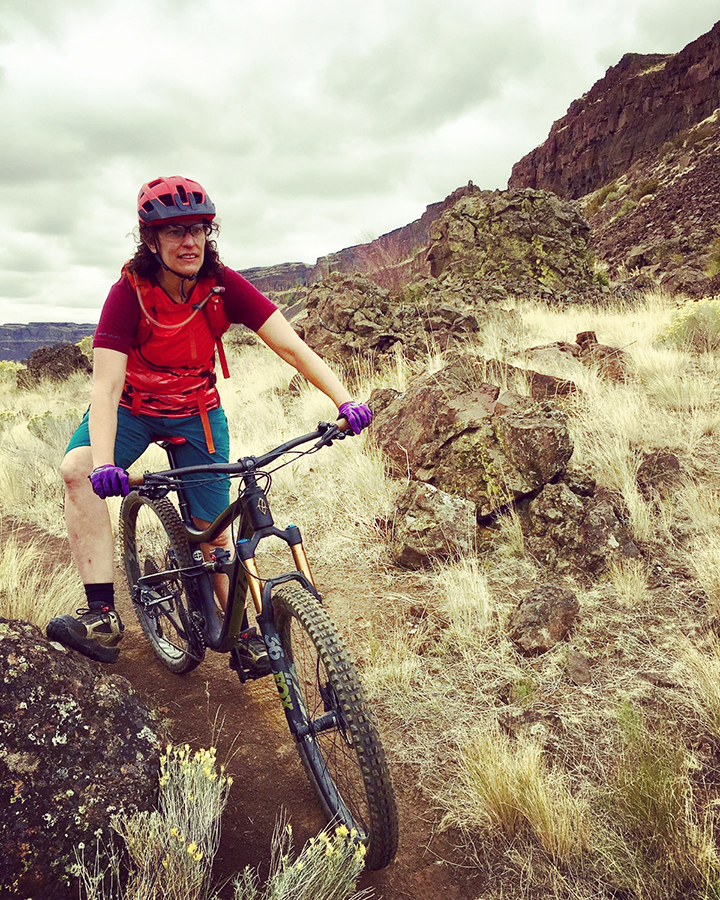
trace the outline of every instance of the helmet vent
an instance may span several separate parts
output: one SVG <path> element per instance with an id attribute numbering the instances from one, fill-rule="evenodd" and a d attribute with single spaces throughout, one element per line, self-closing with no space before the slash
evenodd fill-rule
<path id="1" fill-rule="evenodd" d="M 166 178 L 159 178 L 143 185 L 138 196 L 138 213 L 140 221 L 146 224 L 152 224 L 190 215 L 199 215 L 210 223 L 215 217 L 215 207 L 201 185 L 194 181 L 177 176 L 173 176 Z"/>

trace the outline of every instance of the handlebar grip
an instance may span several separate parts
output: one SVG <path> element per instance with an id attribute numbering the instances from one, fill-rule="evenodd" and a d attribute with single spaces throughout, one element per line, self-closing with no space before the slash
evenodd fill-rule
<path id="1" fill-rule="evenodd" d="M 138 487 L 144 485 L 145 481 L 144 473 L 140 475 L 128 475 L 128 482 L 131 487 Z"/>

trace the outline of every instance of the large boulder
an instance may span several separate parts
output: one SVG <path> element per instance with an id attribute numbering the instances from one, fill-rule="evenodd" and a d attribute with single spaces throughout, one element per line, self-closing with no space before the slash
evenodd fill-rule
<path id="1" fill-rule="evenodd" d="M 385 453 L 396 474 L 431 484 L 449 493 L 476 503 L 480 515 L 485 516 L 512 501 L 536 491 L 563 471 L 574 450 L 564 414 L 550 402 L 537 402 L 509 392 L 501 393 L 497 386 L 477 381 L 472 359 L 457 354 L 445 369 L 415 378 L 404 394 L 383 392 L 382 403 L 375 405 L 374 396 L 369 401 L 376 413 L 372 429 L 376 442 Z"/>
<path id="2" fill-rule="evenodd" d="M 589 295 L 600 293 L 600 287 L 593 273 L 589 226 L 576 202 L 561 199 L 551 192 L 526 189 L 515 191 L 486 191 L 463 197 L 432 226 L 428 256 L 433 276 L 443 279 L 462 279 L 468 284 L 468 291 L 486 297 L 519 296 L 569 300 L 590 299 Z"/>
<path id="3" fill-rule="evenodd" d="M 77 848 L 84 844 L 90 854 L 98 839 L 109 835 L 108 823 L 113 814 L 153 808 L 157 790 L 160 740 L 156 721 L 127 681 L 93 662 L 48 642 L 34 625 L 0 618 L 0 680 L 5 687 L 0 697 L 0 881 L 0 896 L 60 900 L 77 896 L 70 876 Z"/>

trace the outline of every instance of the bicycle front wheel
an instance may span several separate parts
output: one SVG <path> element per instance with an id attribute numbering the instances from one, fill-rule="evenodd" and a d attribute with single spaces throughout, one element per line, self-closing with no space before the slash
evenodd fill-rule
<path id="1" fill-rule="evenodd" d="M 279 589 L 273 598 L 275 621 L 305 719 L 304 726 L 305 735 L 297 739 L 297 748 L 310 781 L 315 789 L 324 812 L 330 821 L 354 829 L 366 847 L 366 867 L 379 870 L 391 861 L 397 849 L 398 823 L 394 792 L 383 749 L 367 708 L 366 700 L 356 672 L 327 614 L 312 594 L 298 584 L 288 584 Z"/>
<path id="2" fill-rule="evenodd" d="M 183 579 L 175 570 L 193 565 L 193 560 L 180 518 L 175 508 L 167 499 L 150 500 L 133 491 L 123 500 L 120 522 L 120 537 L 123 560 L 128 586 L 139 623 L 155 655 L 164 666 L 174 673 L 181 674 L 191 671 L 203 660 L 205 649 L 203 639 L 192 618 L 195 585 Z M 150 585 L 142 587 L 137 582 L 141 576 L 155 574 L 168 571 L 168 576 Z"/>

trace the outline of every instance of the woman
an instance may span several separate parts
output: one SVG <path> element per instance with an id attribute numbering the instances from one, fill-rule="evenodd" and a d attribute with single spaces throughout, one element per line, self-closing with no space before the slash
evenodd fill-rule
<path id="1" fill-rule="evenodd" d="M 178 466 L 229 461 L 228 427 L 215 384 L 216 348 L 227 378 L 220 336 L 233 323 L 242 323 L 255 331 L 268 347 L 332 399 L 356 435 L 371 422 L 372 414 L 367 405 L 355 402 L 325 362 L 299 338 L 274 304 L 243 278 L 220 262 L 212 236 L 216 233 L 214 205 L 200 183 L 176 176 L 156 179 L 142 186 L 138 199 L 140 241 L 133 259 L 123 268 L 120 280 L 112 287 L 102 310 L 94 341 L 93 385 L 89 410 L 70 441 L 61 468 L 65 486 L 65 510 L 70 546 L 86 590 L 87 608 L 52 619 L 47 628 L 48 637 L 101 662 L 115 662 L 124 627 L 114 607 L 112 530 L 105 498 L 129 493 L 127 469 L 155 438 L 180 435 L 187 440 L 177 450 Z M 229 502 L 228 479 L 218 479 L 213 485 L 187 489 L 192 514 L 198 527 L 209 525 Z M 263 640 L 248 631 L 240 649 L 250 666 L 265 669 L 267 661 Z M 227 534 L 212 546 L 229 545 Z"/>

